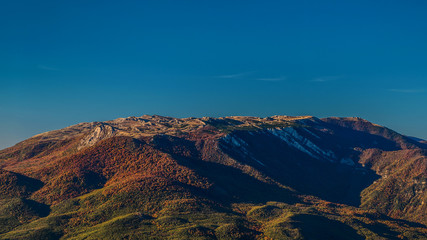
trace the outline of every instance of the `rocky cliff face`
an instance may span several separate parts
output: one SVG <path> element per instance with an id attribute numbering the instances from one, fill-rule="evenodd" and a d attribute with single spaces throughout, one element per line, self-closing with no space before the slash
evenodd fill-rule
<path id="1" fill-rule="evenodd" d="M 0 151 L 0 199 L 16 204 L 0 210 L 0 236 L 5 239 L 34 238 L 104 238 L 108 236 L 142 238 L 152 236 L 162 239 L 167 237 L 215 239 L 248 239 L 252 238 L 297 239 L 324 236 L 341 239 L 409 239 L 426 237 L 427 211 L 426 207 L 427 149 L 425 144 L 359 118 L 328 118 L 277 116 L 262 118 L 253 117 L 191 118 L 182 119 L 158 116 L 143 116 L 118 119 L 104 122 L 84 123 L 37 135 L 10 148 Z"/>

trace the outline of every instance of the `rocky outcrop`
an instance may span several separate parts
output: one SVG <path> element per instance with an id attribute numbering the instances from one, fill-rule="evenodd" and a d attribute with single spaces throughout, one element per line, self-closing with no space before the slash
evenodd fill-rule
<path id="1" fill-rule="evenodd" d="M 92 146 L 98 142 L 104 139 L 112 137 L 115 135 L 115 129 L 109 125 L 103 123 L 99 123 L 90 133 L 81 140 L 79 146 L 76 148 L 79 150 L 86 147 Z"/>

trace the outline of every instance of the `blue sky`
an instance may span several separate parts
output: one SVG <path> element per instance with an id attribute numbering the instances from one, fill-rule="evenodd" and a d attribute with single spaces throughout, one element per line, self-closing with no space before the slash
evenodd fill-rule
<path id="1" fill-rule="evenodd" d="M 427 138 L 427 1 L 195 1 L 55 1 L 14 1 L 0 1 L 0 149 L 39 133 L 64 127 L 81 122 L 101 121 L 122 117 L 154 114 L 178 117 L 242 115 L 262 116 L 277 115 L 358 116 L 412 136 Z"/>

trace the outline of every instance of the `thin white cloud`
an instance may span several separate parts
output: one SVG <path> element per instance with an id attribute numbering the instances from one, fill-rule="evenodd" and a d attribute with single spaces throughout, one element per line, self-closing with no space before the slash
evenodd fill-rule
<path id="1" fill-rule="evenodd" d="M 36 67 L 43 70 L 54 71 L 60 71 L 60 69 L 44 65 L 39 65 Z"/>
<path id="2" fill-rule="evenodd" d="M 343 77 L 341 76 L 325 76 L 323 77 L 319 77 L 311 80 L 311 82 L 326 82 L 340 79 L 341 78 Z"/>
<path id="3" fill-rule="evenodd" d="M 234 79 L 243 77 L 251 74 L 253 72 L 243 72 L 245 73 L 240 73 L 225 75 L 216 76 L 216 78 L 230 79 Z"/>
<path id="4" fill-rule="evenodd" d="M 275 78 L 258 78 L 255 80 L 264 81 L 268 81 L 273 82 L 282 81 L 286 80 L 286 77 L 277 77 Z"/>
<path id="5" fill-rule="evenodd" d="M 388 91 L 402 93 L 418 93 L 425 92 L 425 90 L 423 89 L 388 89 Z"/>

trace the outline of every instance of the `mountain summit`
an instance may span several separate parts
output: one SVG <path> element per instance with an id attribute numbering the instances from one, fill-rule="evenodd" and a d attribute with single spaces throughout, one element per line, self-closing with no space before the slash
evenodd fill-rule
<path id="1" fill-rule="evenodd" d="M 131 117 L 102 122 L 83 123 L 37 135 L 0 152 L 0 239 L 423 239 L 427 238 L 427 195 L 426 190 L 427 168 L 427 144 L 360 118 L 330 118 L 275 116 L 263 118 L 238 116 L 214 118 L 177 118 L 145 115 L 140 117 Z"/>

